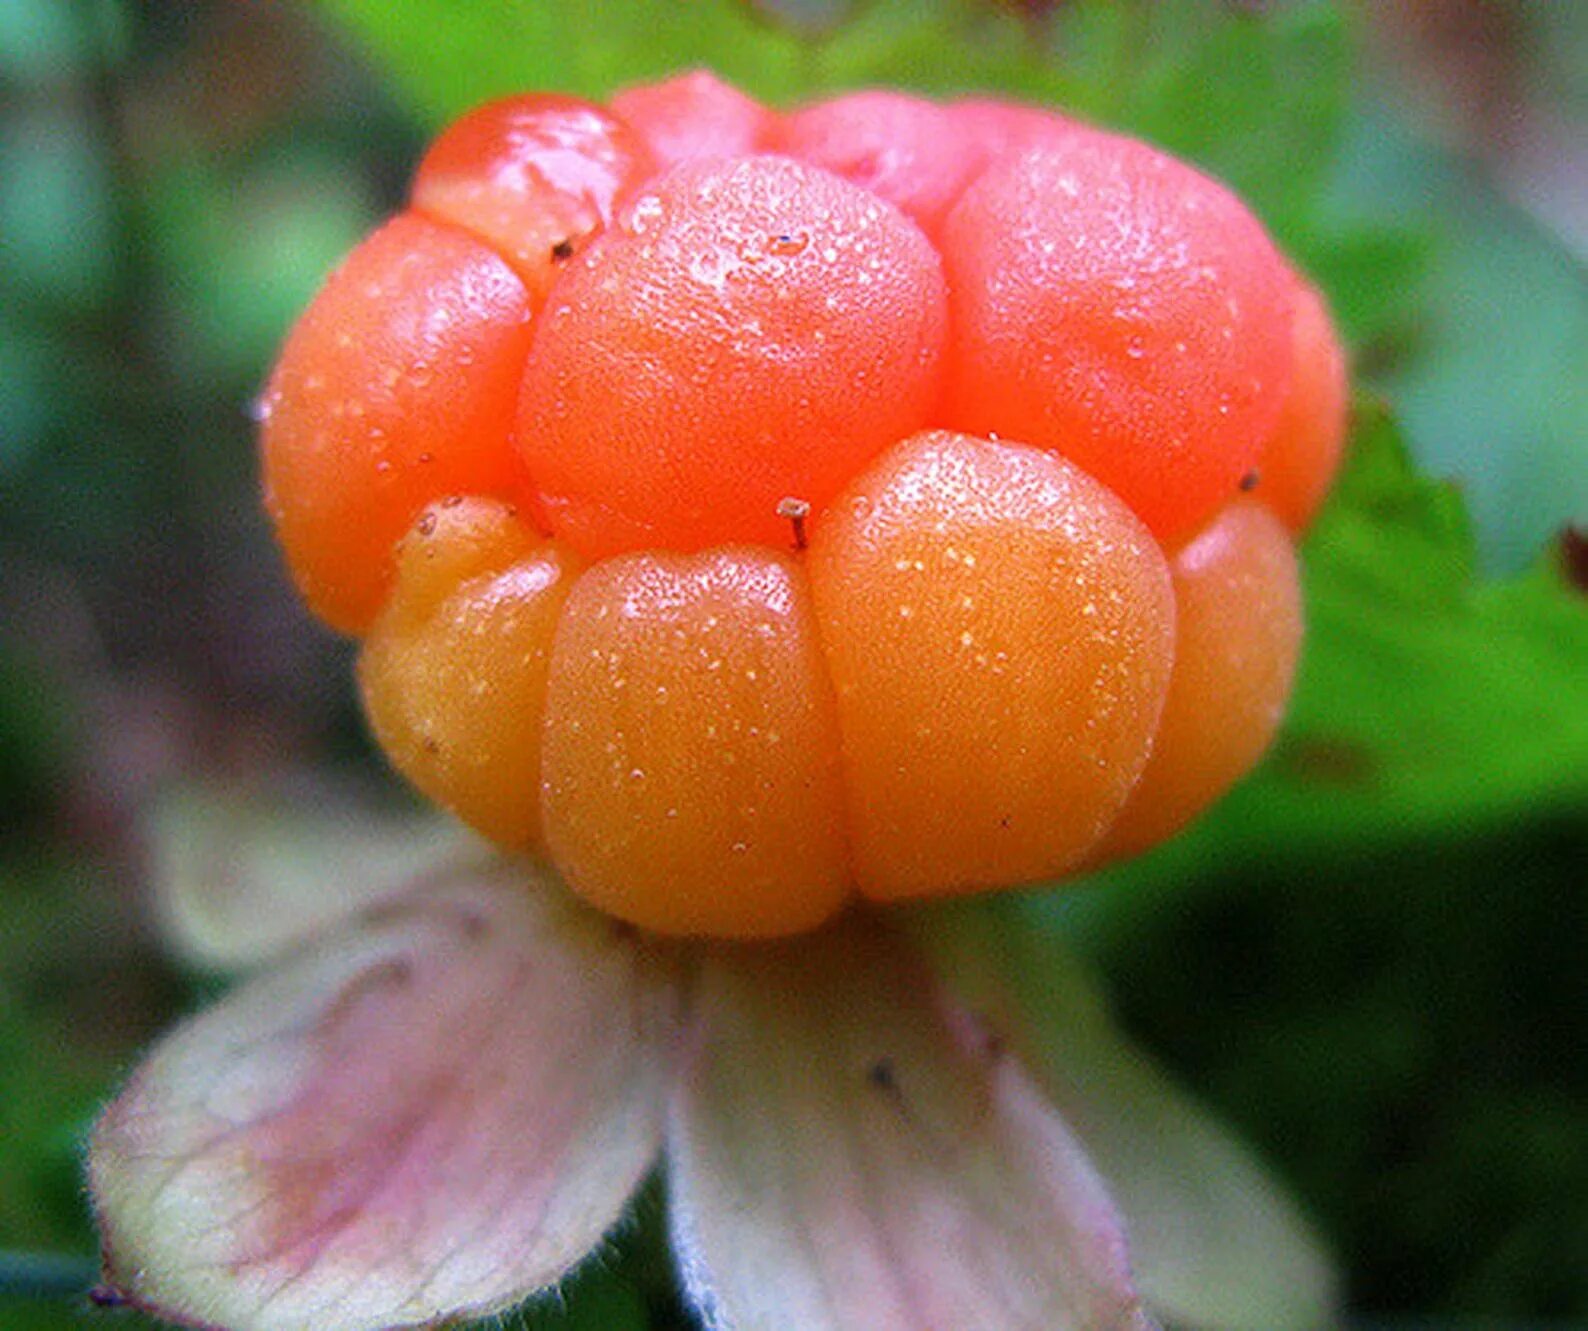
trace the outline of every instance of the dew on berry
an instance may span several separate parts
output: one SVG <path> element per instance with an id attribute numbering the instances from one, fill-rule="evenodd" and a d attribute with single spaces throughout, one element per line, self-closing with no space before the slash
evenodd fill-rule
<path id="1" fill-rule="evenodd" d="M 788 556 L 741 546 L 692 556 L 650 552 L 611 559 L 586 572 L 567 603 L 555 642 L 547 702 L 543 805 L 548 846 L 572 886 L 604 909 L 646 927 L 673 933 L 780 934 L 814 926 L 841 906 L 848 884 L 836 721 L 802 571 Z"/>
<path id="2" fill-rule="evenodd" d="M 923 426 L 936 400 L 946 312 L 941 268 L 929 244 L 905 217 L 828 173 L 777 157 L 679 167 L 652 187 L 667 205 L 643 243 L 618 229 L 597 239 L 561 286 L 567 303 L 543 319 L 536 333 L 520 404 L 518 446 L 540 490 L 550 527 L 590 557 L 652 545 L 686 550 L 734 540 L 782 545 L 786 528 L 775 507 L 788 494 L 800 495 L 818 512 L 859 466 L 889 444 Z M 811 242 L 773 266 L 744 262 L 742 246 L 784 232 L 809 235 Z M 867 284 L 856 280 L 866 260 L 876 261 Z"/>
<path id="3" fill-rule="evenodd" d="M 1167 569 L 1156 544 L 1123 504 L 1072 465 L 1040 450 L 937 432 L 912 439 L 887 452 L 816 527 L 809 556 L 813 595 L 837 691 L 857 883 L 866 895 L 889 899 L 1009 885 L 1059 874 L 1077 862 L 1107 828 L 1138 776 L 1168 688 L 1173 612 Z M 864 496 L 869 506 L 857 513 L 851 500 Z"/>
<path id="4" fill-rule="evenodd" d="M 1059 452 L 1114 489 L 1160 537 L 1190 530 L 1228 498 L 1274 428 L 1288 387 L 1290 284 L 1279 257 L 1257 220 L 1221 185 L 1149 146 L 1098 131 L 1078 130 L 1054 144 L 1000 161 L 971 185 L 944 225 L 943 251 L 952 297 L 948 419 L 956 428 L 1003 435 Z M 1128 303 L 1115 299 L 1123 276 L 1136 281 Z M 1196 354 L 1174 354 L 1182 343 Z"/>

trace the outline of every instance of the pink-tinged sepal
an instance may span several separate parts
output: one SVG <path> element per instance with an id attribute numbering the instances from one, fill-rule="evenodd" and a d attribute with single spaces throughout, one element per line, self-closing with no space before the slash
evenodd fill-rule
<path id="1" fill-rule="evenodd" d="M 525 865 L 508 863 L 456 874 L 405 898 L 383 904 L 319 947 L 244 986 L 158 1043 L 93 1133 L 88 1172 L 104 1245 L 107 1289 L 174 1322 L 236 1331 L 384 1331 L 497 1312 L 553 1284 L 599 1243 L 654 1160 L 676 1041 L 673 961 L 570 901 Z"/>
<path id="2" fill-rule="evenodd" d="M 1103 1187 L 1062 1121 L 1015 1062 L 967 1016 L 948 1005 L 930 973 L 893 933 L 875 921 L 854 919 L 822 935 L 779 945 L 713 950 L 702 963 L 688 1057 L 669 1123 L 669 1174 L 674 1243 L 687 1291 L 712 1331 L 1092 1331 L 1144 1331 L 1151 1326 L 1132 1283 L 1123 1228 Z"/>
<path id="3" fill-rule="evenodd" d="M 1282 1187 L 1235 1137 L 1179 1087 L 1121 1031 L 1080 961 L 1070 954 L 1052 928 L 1016 904 L 979 902 L 909 913 L 909 927 L 959 997 L 972 1006 L 1024 1064 L 1077 1137 L 1125 1216 L 1139 1287 L 1156 1314 L 1185 1331 L 1315 1331 L 1338 1324 L 1341 1291 L 1326 1249 Z"/>
<path id="4" fill-rule="evenodd" d="M 204 969 L 236 972 L 263 963 L 336 926 L 372 903 L 410 891 L 419 880 L 483 856 L 482 843 L 451 819 L 432 813 L 400 812 L 303 770 L 228 788 L 180 787 L 165 794 L 144 826 L 154 903 L 166 937 L 185 961 Z"/>

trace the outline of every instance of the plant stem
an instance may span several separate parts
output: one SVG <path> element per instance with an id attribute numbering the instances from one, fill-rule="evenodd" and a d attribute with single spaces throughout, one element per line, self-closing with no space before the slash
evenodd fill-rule
<path id="1" fill-rule="evenodd" d="M 84 1295 L 97 1279 L 97 1266 L 94 1260 L 74 1255 L 24 1250 L 0 1250 L 0 1297 L 68 1297 Z"/>

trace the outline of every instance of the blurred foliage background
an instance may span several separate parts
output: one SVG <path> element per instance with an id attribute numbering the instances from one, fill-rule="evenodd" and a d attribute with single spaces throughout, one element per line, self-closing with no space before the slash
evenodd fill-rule
<path id="1" fill-rule="evenodd" d="M 172 787 L 247 785 L 310 771 L 391 791 L 356 719 L 345 645 L 310 623 L 288 586 L 257 502 L 248 408 L 284 329 L 327 270 L 398 199 L 427 132 L 448 114 L 499 90 L 553 86 L 594 94 L 686 64 L 708 63 L 774 102 L 869 80 L 947 91 L 989 88 L 1060 103 L 1150 137 L 1232 179 L 1332 296 L 1367 391 L 1348 480 L 1308 543 L 1310 639 L 1292 720 L 1267 765 L 1190 835 L 1099 884 L 1001 901 L 1008 928 L 1058 928 L 1103 968 L 1125 1023 L 1268 1155 L 1338 1249 L 1361 1327 L 1588 1324 L 1588 547 L 1568 530 L 1588 506 L 1588 6 L 1539 0 L 1360 4 L 943 0 L 614 0 L 598 4 L 504 1 L 0 0 L 0 1275 L 0 1327 L 100 1325 L 83 1299 L 94 1244 L 78 1182 L 81 1131 L 140 1045 L 214 986 L 166 959 L 149 906 L 148 811 Z M 526 1326 L 680 1327 L 650 1197 L 608 1258 Z"/>

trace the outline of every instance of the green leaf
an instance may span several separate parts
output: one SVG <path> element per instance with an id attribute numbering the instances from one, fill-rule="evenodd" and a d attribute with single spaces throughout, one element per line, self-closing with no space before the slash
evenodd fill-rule
<path id="1" fill-rule="evenodd" d="M 1391 215 L 1430 238 L 1421 260 L 1425 281 L 1412 303 L 1403 284 L 1384 274 L 1380 290 L 1408 316 L 1397 330 L 1401 345 L 1370 347 L 1364 368 L 1376 388 L 1391 396 L 1419 463 L 1438 474 L 1459 478 L 1471 506 L 1484 567 L 1512 573 L 1527 564 L 1562 522 L 1588 520 L 1588 267 L 1498 190 L 1491 179 L 1421 140 L 1387 108 L 1368 103 L 1353 114 L 1341 173 L 1323 207 L 1345 231 Z M 1363 326 L 1351 309 L 1353 333 L 1378 335 L 1387 330 Z"/>
<path id="2" fill-rule="evenodd" d="M 1179 891 L 1190 878 L 1237 873 L 1243 865 L 1314 862 L 1437 836 L 1454 826 L 1474 834 L 1518 819 L 1588 809 L 1588 598 L 1568 583 L 1554 558 L 1511 582 L 1478 579 L 1471 525 L 1458 492 L 1420 477 L 1409 463 L 1401 436 L 1382 404 L 1361 407 L 1348 467 L 1303 551 L 1308 637 L 1285 730 L 1265 764 L 1191 831 L 1111 875 L 1150 890 Z"/>
<path id="3" fill-rule="evenodd" d="M 558 91 L 601 97 L 623 83 L 658 77 L 680 67 L 706 63 L 766 96 L 792 88 L 804 47 L 794 33 L 760 21 L 748 6 L 729 0 L 703 0 L 691 6 L 688 21 L 680 21 L 676 6 L 665 0 L 630 0 L 595 7 L 568 3 L 524 4 L 517 0 L 481 0 L 462 6 L 447 0 L 414 0 L 397 7 L 378 0 L 323 0 L 320 7 L 353 35 L 391 76 L 425 121 L 434 127 L 490 97 L 528 90 Z"/>
<path id="4" fill-rule="evenodd" d="M 528 89 L 558 90 L 600 97 L 619 86 L 702 64 L 774 102 L 864 83 L 886 83 L 940 94 L 984 88 L 1063 105 L 1139 132 L 1222 170 L 1263 204 L 1286 208 L 1302 182 L 1322 176 L 1343 101 L 1349 44 L 1335 7 L 1311 0 L 1260 18 L 1208 3 L 1121 5 L 1096 1 L 1069 6 L 1049 24 L 1035 24 L 994 0 L 876 0 L 862 5 L 696 0 L 684 20 L 671 0 L 619 0 L 597 7 L 487 0 L 461 7 L 444 0 L 414 0 L 397 8 L 377 0 L 321 0 L 320 8 L 380 62 L 426 120 L 435 125 L 490 96 Z"/>

